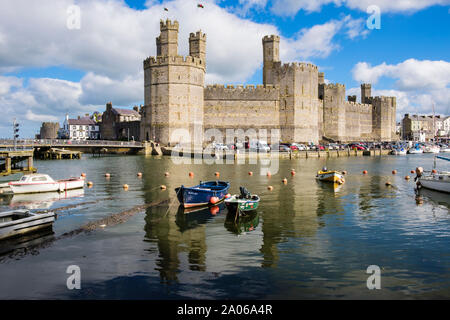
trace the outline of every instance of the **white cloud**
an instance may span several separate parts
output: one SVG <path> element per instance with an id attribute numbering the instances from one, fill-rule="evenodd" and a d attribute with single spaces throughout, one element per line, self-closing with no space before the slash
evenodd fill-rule
<path id="1" fill-rule="evenodd" d="M 409 59 L 396 65 L 389 65 L 385 63 L 372 67 L 371 65 L 365 62 L 360 62 L 356 64 L 352 71 L 354 79 L 361 82 L 366 82 L 377 83 L 381 77 L 387 77 L 397 79 L 396 86 L 400 89 L 404 90 L 443 89 L 447 88 L 450 84 L 450 62 L 441 60 L 437 61 Z"/>
<path id="2" fill-rule="evenodd" d="M 364 61 L 356 64 L 352 72 L 355 80 L 362 82 L 376 84 L 383 77 L 395 79 L 394 89 L 386 90 L 373 90 L 372 95 L 385 95 L 397 97 L 397 117 L 399 118 L 405 113 L 431 114 L 434 103 L 436 113 L 446 115 L 450 115 L 450 63 L 445 61 L 436 61 L 409 59 L 395 65 L 389 65 L 385 63 L 376 66 L 372 66 Z M 359 97 L 359 88 L 353 88 L 349 90 L 349 94 L 357 94 Z"/>
<path id="3" fill-rule="evenodd" d="M 30 110 L 28 110 L 24 118 L 30 121 L 37 122 L 60 121 L 59 120 L 56 116 L 52 115 L 48 115 L 40 114 L 39 115 L 35 114 Z"/>
<path id="4" fill-rule="evenodd" d="M 336 6 L 345 6 L 351 9 L 357 9 L 365 12 L 369 6 L 374 5 L 380 7 L 382 13 L 386 12 L 403 13 L 409 13 L 421 10 L 436 5 L 450 5 L 450 0 L 400 0 L 396 1 L 388 0 L 313 0 L 315 1 L 307 0 L 274 0 L 271 10 L 274 14 L 282 16 L 294 16 L 301 10 L 308 12 L 319 12 L 323 6 L 333 4 Z"/>
<path id="5" fill-rule="evenodd" d="M 354 19 L 350 16 L 345 16 L 340 20 L 332 20 L 326 23 L 301 30 L 292 38 L 282 38 L 280 46 L 281 55 L 281 59 L 285 61 L 290 61 L 298 59 L 310 59 L 316 57 L 324 58 L 330 55 L 332 51 L 339 49 L 339 45 L 334 40 L 335 36 L 340 32 L 346 33 L 348 37 L 353 39 L 358 36 L 364 37 L 368 32 L 362 31 L 363 19 Z"/>

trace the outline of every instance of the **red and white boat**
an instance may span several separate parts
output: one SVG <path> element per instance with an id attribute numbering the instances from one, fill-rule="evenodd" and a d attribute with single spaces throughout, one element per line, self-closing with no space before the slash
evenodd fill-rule
<path id="1" fill-rule="evenodd" d="M 25 175 L 18 181 L 7 183 L 13 194 L 43 193 L 46 192 L 63 192 L 69 190 L 78 189 L 83 188 L 85 182 L 83 178 L 73 178 L 54 181 L 49 175 L 43 174 L 32 174 L 28 175 Z"/>

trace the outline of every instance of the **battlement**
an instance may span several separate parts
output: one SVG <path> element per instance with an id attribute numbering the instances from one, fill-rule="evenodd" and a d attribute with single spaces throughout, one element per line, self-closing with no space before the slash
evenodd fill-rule
<path id="1" fill-rule="evenodd" d="M 164 56 L 150 57 L 144 60 L 144 70 L 151 67 L 171 64 L 191 66 L 200 67 L 205 67 L 205 62 L 201 59 L 197 57 L 187 56 L 185 57 L 177 55 L 178 56 Z"/>
<path id="2" fill-rule="evenodd" d="M 378 96 L 374 97 L 371 97 L 373 102 L 390 103 L 394 104 L 396 101 L 396 97 L 394 96 L 391 97 L 387 96 Z"/>
<path id="3" fill-rule="evenodd" d="M 245 86 L 241 85 L 228 85 L 226 86 L 219 84 L 205 86 L 204 95 L 204 99 L 207 100 L 279 100 L 279 85 L 257 85 L 256 87 L 253 85 L 249 85 Z"/>
<path id="4" fill-rule="evenodd" d="M 370 104 L 362 104 L 357 102 L 349 101 L 345 101 L 345 105 L 347 113 L 348 112 L 356 112 L 369 113 L 372 109 L 372 105 Z"/>
<path id="5" fill-rule="evenodd" d="M 161 18 L 160 23 L 160 31 L 170 30 L 174 30 L 178 31 L 179 29 L 179 24 L 176 20 L 172 22 L 172 21 L 168 19 L 165 21 L 164 22 Z"/>
<path id="6" fill-rule="evenodd" d="M 315 65 L 309 63 L 295 62 L 291 62 L 293 63 L 288 63 L 280 64 L 280 69 L 284 72 L 290 70 L 294 71 L 299 70 L 303 71 L 308 70 L 317 71 L 318 69 L 319 68 Z"/>
<path id="7" fill-rule="evenodd" d="M 336 83 L 334 84 L 324 84 L 324 87 L 327 89 L 334 89 L 336 88 L 341 89 L 345 89 L 345 85 L 343 84 Z"/>
<path id="8" fill-rule="evenodd" d="M 280 41 L 280 37 L 276 35 L 267 35 L 265 36 L 264 36 L 262 41 L 265 42 Z"/>
<path id="9" fill-rule="evenodd" d="M 201 32 L 201 30 L 194 33 L 190 33 L 189 40 L 206 40 L 206 34 Z"/>

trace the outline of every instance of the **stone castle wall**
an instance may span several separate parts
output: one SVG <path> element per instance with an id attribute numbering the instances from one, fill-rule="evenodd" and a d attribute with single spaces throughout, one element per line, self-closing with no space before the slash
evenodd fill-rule
<path id="1" fill-rule="evenodd" d="M 264 86 L 262 85 L 254 86 L 250 85 L 245 87 L 241 86 L 231 86 L 215 85 L 213 86 L 207 86 L 204 91 L 204 129 L 211 129 L 213 128 L 221 130 L 223 135 L 225 135 L 225 129 L 240 129 L 247 130 L 251 128 L 258 129 L 269 129 L 279 128 L 279 88 L 271 85 Z"/>

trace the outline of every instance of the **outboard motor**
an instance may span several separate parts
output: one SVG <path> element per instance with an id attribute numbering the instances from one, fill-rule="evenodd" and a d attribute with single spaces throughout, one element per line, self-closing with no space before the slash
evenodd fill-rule
<path id="1" fill-rule="evenodd" d="M 241 186 L 240 189 L 240 198 L 243 199 L 249 199 L 251 198 L 251 194 L 246 188 Z"/>

